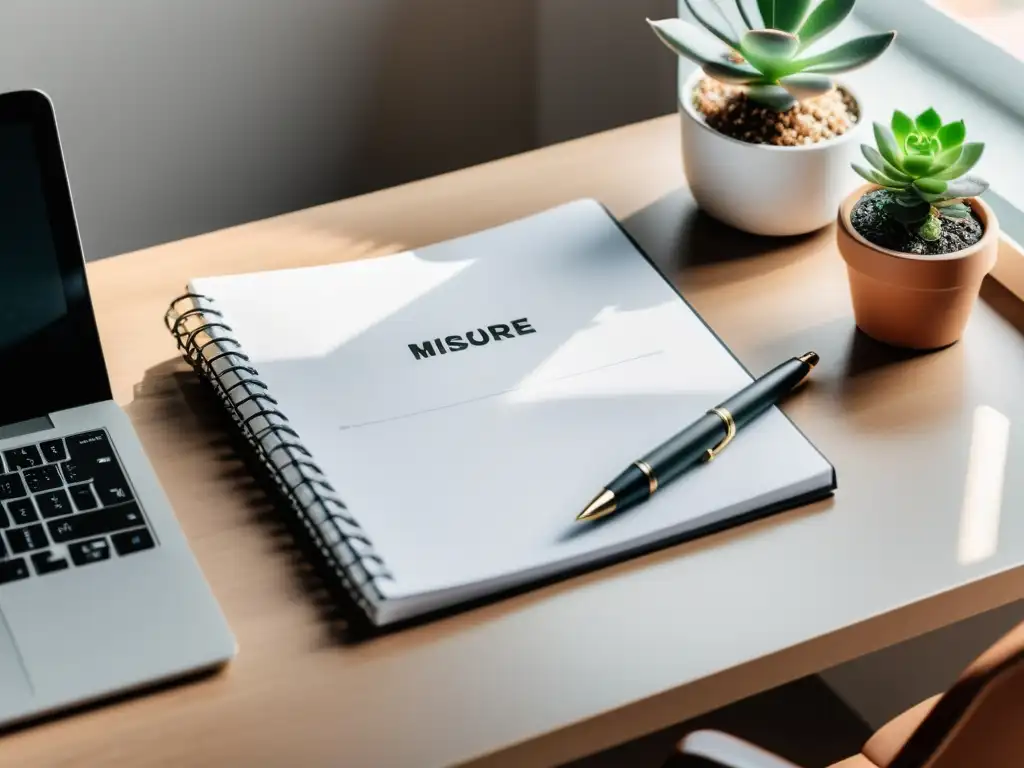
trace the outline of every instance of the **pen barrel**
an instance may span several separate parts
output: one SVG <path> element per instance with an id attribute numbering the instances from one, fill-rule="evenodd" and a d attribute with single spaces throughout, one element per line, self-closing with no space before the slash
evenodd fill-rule
<path id="1" fill-rule="evenodd" d="M 605 487 L 614 494 L 616 502 L 616 509 L 620 511 L 634 506 L 646 500 L 651 494 L 649 477 L 634 463 L 625 470 Z"/>
<path id="2" fill-rule="evenodd" d="M 706 413 L 693 423 L 644 456 L 642 460 L 650 466 L 658 479 L 659 486 L 666 484 L 701 461 L 708 450 L 720 442 L 726 434 L 726 428 L 720 417 L 712 413 Z"/>
<path id="3" fill-rule="evenodd" d="M 771 370 L 735 395 L 720 405 L 731 414 L 738 430 L 752 421 L 781 400 L 801 382 L 811 370 L 811 365 L 797 358 L 793 358 Z"/>
<path id="4" fill-rule="evenodd" d="M 728 434 L 726 423 L 717 413 L 709 412 L 640 459 L 651 467 L 660 488 L 706 458 L 709 450 L 715 448 Z M 809 374 L 813 366 L 797 358 L 793 358 L 768 372 L 719 406 L 730 413 L 738 431 L 781 400 Z M 631 490 L 641 483 L 639 478 L 634 478 Z"/>
<path id="5" fill-rule="evenodd" d="M 813 365 L 801 358 L 794 358 L 773 369 L 718 406 L 632 464 L 605 488 L 614 494 L 616 511 L 620 511 L 642 502 L 656 491 L 708 457 L 711 451 L 720 447 L 730 434 L 727 418 L 716 411 L 728 411 L 737 432 L 778 402 L 801 382 L 812 371 Z"/>

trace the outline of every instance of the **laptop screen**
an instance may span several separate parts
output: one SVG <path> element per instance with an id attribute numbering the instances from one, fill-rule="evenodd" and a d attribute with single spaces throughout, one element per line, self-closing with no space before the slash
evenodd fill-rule
<path id="1" fill-rule="evenodd" d="M 109 387 L 85 281 L 84 265 L 53 118 L 45 95 L 26 92 L 0 95 L 0 383 L 0 426 L 111 397 Z"/>

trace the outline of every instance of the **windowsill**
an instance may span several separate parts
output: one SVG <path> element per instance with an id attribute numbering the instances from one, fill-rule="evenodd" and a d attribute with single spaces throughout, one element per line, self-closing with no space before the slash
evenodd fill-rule
<path id="1" fill-rule="evenodd" d="M 991 274 L 992 278 L 999 282 L 1019 299 L 1024 300 L 1024 250 L 1016 240 L 1004 235 L 1000 245 L 998 262 Z"/>
<path id="2" fill-rule="evenodd" d="M 1024 301 L 1024 249 L 1019 244 L 1024 243 L 1024 151 L 1024 120 L 961 81 L 950 77 L 918 56 L 897 38 L 896 43 L 878 60 L 861 70 L 842 76 L 859 97 L 865 118 L 875 121 L 886 121 L 895 109 L 922 111 L 931 105 L 947 120 L 965 118 L 969 140 L 985 141 L 986 149 L 977 171 L 993 185 L 984 197 L 998 217 L 1002 231 L 1008 240 L 1000 250 L 1000 260 L 992 276 Z M 854 15 L 841 27 L 842 37 L 851 37 L 879 31 Z M 681 59 L 680 82 L 695 67 Z M 851 184 L 856 179 L 851 170 Z"/>

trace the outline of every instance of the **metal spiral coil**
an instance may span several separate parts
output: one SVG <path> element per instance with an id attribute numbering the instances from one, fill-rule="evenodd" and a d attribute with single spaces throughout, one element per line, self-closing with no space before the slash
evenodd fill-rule
<path id="1" fill-rule="evenodd" d="M 209 297 L 189 292 L 180 296 L 171 303 L 164 320 L 184 359 L 213 389 L 287 503 L 293 509 L 327 564 L 356 603 L 369 614 L 371 602 L 383 599 L 377 581 L 393 578 L 368 537 L 337 494 L 272 395 L 238 341 L 229 335 L 233 332 Z M 251 404 L 256 410 L 248 415 L 243 414 L 242 407 Z M 291 469 L 300 479 L 289 479 L 285 473 Z M 227 377 L 233 377 L 235 381 L 227 384 Z"/>

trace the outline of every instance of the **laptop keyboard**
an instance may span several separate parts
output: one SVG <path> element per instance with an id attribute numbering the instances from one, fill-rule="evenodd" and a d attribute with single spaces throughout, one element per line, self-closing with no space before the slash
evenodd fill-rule
<path id="1" fill-rule="evenodd" d="M 105 430 L 95 430 L 2 451 L 0 466 L 0 584 L 109 560 L 114 555 L 125 556 L 155 547 L 155 542 Z"/>

